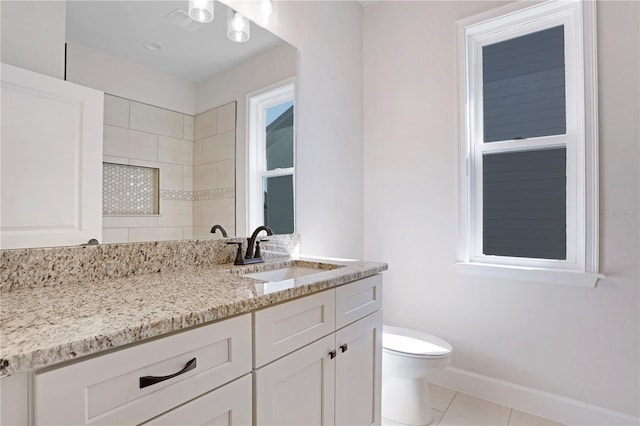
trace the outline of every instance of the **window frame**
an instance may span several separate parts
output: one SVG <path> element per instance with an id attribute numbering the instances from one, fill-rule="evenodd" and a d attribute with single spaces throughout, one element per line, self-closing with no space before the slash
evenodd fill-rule
<path id="1" fill-rule="evenodd" d="M 598 171 L 596 43 L 595 2 L 567 1 L 550 1 L 535 5 L 520 2 L 457 22 L 458 64 L 459 139 L 458 168 L 458 239 L 457 262 L 462 272 L 517 279 L 589 286 L 594 286 L 602 275 L 598 274 Z M 487 255 L 482 254 L 482 155 L 559 147 L 567 148 L 567 260 L 540 259 Z M 482 46 L 492 44 L 559 25 L 565 25 L 566 134 L 525 139 L 483 143 Z"/>
<path id="2" fill-rule="evenodd" d="M 263 179 L 267 177 L 292 176 L 293 184 L 293 208 L 294 234 L 297 228 L 296 211 L 296 176 L 295 172 L 296 160 L 296 103 L 295 78 L 291 78 L 247 95 L 248 121 L 247 190 L 247 236 L 254 229 L 264 224 L 264 206 Z M 266 151 L 266 117 L 265 112 L 267 108 L 283 103 L 292 100 L 294 109 L 293 148 L 293 167 L 267 170 Z"/>

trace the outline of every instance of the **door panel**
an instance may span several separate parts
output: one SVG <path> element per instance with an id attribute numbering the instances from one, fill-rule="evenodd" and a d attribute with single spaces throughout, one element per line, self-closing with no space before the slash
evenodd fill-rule
<path id="1" fill-rule="evenodd" d="M 334 396 L 335 360 L 328 355 L 335 347 L 334 335 L 332 334 L 292 353 L 254 372 L 256 397 L 255 401 L 256 415 L 254 424 L 262 426 L 328 426 L 334 424 Z"/>
<path id="2" fill-rule="evenodd" d="M 336 332 L 337 359 L 336 368 L 336 408 L 335 418 L 337 426 L 365 425 L 379 425 L 381 421 L 381 393 L 382 321 L 382 312 L 378 311 L 373 314 L 358 321 Z"/>
<path id="3" fill-rule="evenodd" d="M 8 65 L 2 63 L 1 104 L 2 123 L 0 153 L 1 157 L 0 248 L 4 249 L 72 245 L 87 243 L 90 238 L 102 239 L 102 166 L 103 92 Z"/>

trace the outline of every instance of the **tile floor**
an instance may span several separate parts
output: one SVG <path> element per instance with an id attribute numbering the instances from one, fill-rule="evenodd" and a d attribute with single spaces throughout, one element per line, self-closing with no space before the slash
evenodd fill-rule
<path id="1" fill-rule="evenodd" d="M 452 426 L 563 426 L 556 422 L 488 401 L 436 385 L 430 384 L 433 418 L 432 425 Z M 398 425 L 384 418 L 381 425 L 386 426 Z"/>

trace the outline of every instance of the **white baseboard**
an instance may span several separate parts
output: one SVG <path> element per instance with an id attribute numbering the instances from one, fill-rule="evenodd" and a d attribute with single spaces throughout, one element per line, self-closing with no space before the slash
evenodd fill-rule
<path id="1" fill-rule="evenodd" d="M 429 378 L 429 382 L 497 403 L 568 425 L 585 426 L 635 426 L 640 425 L 640 417 L 636 417 L 569 398 L 486 376 L 453 367 L 448 367 L 443 370 L 435 371 Z"/>

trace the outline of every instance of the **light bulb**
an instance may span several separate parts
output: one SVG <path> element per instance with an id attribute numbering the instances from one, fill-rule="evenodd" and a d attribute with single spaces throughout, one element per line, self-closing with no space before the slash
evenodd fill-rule
<path id="1" fill-rule="evenodd" d="M 260 6 L 261 15 L 264 22 L 268 22 L 269 18 L 271 15 L 273 11 L 273 5 L 272 0 L 262 0 Z"/>
<path id="2" fill-rule="evenodd" d="M 260 12 L 257 21 L 260 25 L 266 28 L 270 25 L 275 25 L 277 20 L 277 9 L 274 0 L 260 0 L 259 7 Z"/>
<path id="3" fill-rule="evenodd" d="M 212 21 L 214 17 L 214 0 L 189 0 L 189 16 L 195 21 L 203 23 L 207 23 Z"/>
<path id="4" fill-rule="evenodd" d="M 228 14 L 227 25 L 227 34 L 229 39 L 235 42 L 246 42 L 250 37 L 250 23 L 248 19 L 240 13 L 229 8 Z"/>

